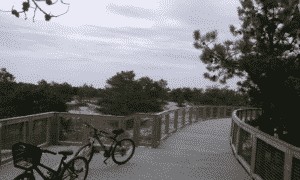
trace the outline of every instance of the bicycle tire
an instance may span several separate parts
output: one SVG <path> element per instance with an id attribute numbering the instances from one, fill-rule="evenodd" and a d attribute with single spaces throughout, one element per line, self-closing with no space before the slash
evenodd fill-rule
<path id="1" fill-rule="evenodd" d="M 91 150 L 90 149 L 90 153 L 86 156 L 82 156 L 85 157 L 87 160 L 89 164 L 95 152 L 95 150 L 94 145 Z M 77 157 L 80 153 L 81 151 L 85 149 L 85 148 L 90 146 L 92 144 L 88 143 L 90 144 L 87 144 L 79 148 L 80 149 L 76 152 L 74 157 Z"/>
<path id="2" fill-rule="evenodd" d="M 127 163 L 132 157 L 135 151 L 135 144 L 133 140 L 129 139 L 122 139 L 121 141 L 117 142 L 116 146 L 113 148 L 112 154 L 112 158 L 115 163 L 119 165 L 121 165 Z M 122 161 L 117 161 L 115 157 L 115 152 L 117 147 L 120 146 L 122 141 L 129 141 L 132 145 L 132 151 L 130 155 L 126 160 Z"/>
<path id="3" fill-rule="evenodd" d="M 72 174 L 75 172 L 76 174 L 76 170 L 74 170 L 74 165 L 75 161 L 79 159 L 83 160 L 86 171 L 85 170 L 84 178 L 79 180 L 86 180 L 88 173 L 89 168 L 89 164 L 86 158 L 85 158 L 81 156 L 77 156 L 70 160 L 67 164 L 63 169 L 61 175 L 61 179 L 64 180 L 66 179 L 69 180 L 68 177 L 70 177 L 70 180 L 74 180 L 76 179 L 75 177 L 71 177 L 71 175 L 70 171 L 74 172 Z M 65 174 L 67 175 L 64 175 L 66 171 L 69 171 Z M 82 172 L 81 170 L 80 173 Z"/>
<path id="4" fill-rule="evenodd" d="M 35 180 L 35 178 L 33 174 L 22 174 L 17 177 L 13 179 L 15 180 Z"/>

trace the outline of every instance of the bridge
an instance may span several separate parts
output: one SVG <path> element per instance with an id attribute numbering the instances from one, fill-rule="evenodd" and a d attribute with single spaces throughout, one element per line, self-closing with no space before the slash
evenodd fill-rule
<path id="1" fill-rule="evenodd" d="M 107 116 L 61 113 L 50 112 L 42 114 L 1 120 L 2 131 L 8 132 L 7 129 L 14 129 L 11 125 L 25 123 L 19 127 L 20 131 L 14 133 L 19 135 L 21 141 L 34 142 L 40 146 L 50 150 L 57 151 L 69 149 L 75 151 L 86 141 L 89 131 L 76 128 L 76 123 L 87 121 L 98 127 L 100 123 L 126 129 L 128 133 L 138 146 L 132 159 L 124 165 L 116 165 L 110 158 L 107 165 L 103 164 L 104 157 L 100 154 L 95 154 L 89 166 L 88 180 L 109 179 L 203 179 L 230 179 L 234 180 L 247 179 L 282 179 L 287 180 L 298 179 L 298 161 L 300 151 L 289 145 L 285 145 L 283 150 L 283 141 L 263 133 L 257 129 L 249 126 L 246 122 L 254 118 L 259 113 L 261 109 L 217 106 L 196 106 L 187 108 L 180 108 L 155 114 L 145 114 L 141 113 L 126 117 Z M 7 147 L 7 141 L 2 144 L 0 179 L 12 179 L 22 172 L 22 170 L 14 168 Z M 81 138 L 71 135 L 61 139 L 62 129 L 58 122 L 59 118 L 66 119 L 73 117 L 77 134 L 82 134 Z M 41 161 L 56 170 L 61 156 L 47 154 L 42 157 Z M 41 120 L 48 130 L 39 132 L 35 128 Z M 151 127 L 151 135 L 143 133 L 141 129 Z M 273 147 L 277 145 L 277 149 L 263 148 L 263 143 Z M 132 120 L 134 126 L 130 128 L 127 122 Z M 37 179 L 42 179 L 36 172 Z M 146 122 L 142 127 L 141 122 Z M 6 136 L 1 139 L 10 138 Z"/>

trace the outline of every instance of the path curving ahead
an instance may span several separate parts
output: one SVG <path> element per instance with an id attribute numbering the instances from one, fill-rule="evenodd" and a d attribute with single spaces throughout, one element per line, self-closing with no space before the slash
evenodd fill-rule
<path id="1" fill-rule="evenodd" d="M 109 158 L 107 166 L 103 162 L 104 158 L 101 154 L 96 154 L 91 161 L 87 180 L 133 180 L 131 179 L 140 180 L 151 180 L 155 179 L 162 180 L 168 179 L 172 180 L 188 180 L 192 179 L 211 180 L 251 180 L 251 178 L 239 163 L 233 154 L 229 142 L 230 136 L 231 118 L 225 119 L 216 119 L 197 122 L 180 129 L 162 142 L 159 147 L 155 149 L 140 147 L 136 148 L 136 151 L 132 159 L 127 163 L 123 165 L 117 165 Z M 16 169 L 11 164 L 1 168 L 0 179 L 11 179 L 21 172 L 19 169 L 16 175 Z M 48 162 L 49 166 L 54 167 L 59 161 L 60 157 L 55 159 L 54 155 L 48 155 L 48 160 L 44 158 L 42 162 L 44 163 Z M 64 149 L 73 149 L 75 152 L 78 147 L 52 147 L 48 149 L 56 151 Z M 50 157 L 53 161 L 48 161 Z"/>

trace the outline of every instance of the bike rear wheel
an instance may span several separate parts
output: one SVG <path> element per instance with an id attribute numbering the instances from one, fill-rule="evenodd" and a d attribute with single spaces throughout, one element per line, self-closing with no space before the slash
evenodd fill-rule
<path id="1" fill-rule="evenodd" d="M 82 156 L 86 158 L 89 164 L 95 152 L 95 150 L 93 146 L 90 145 L 92 144 L 87 144 L 83 146 L 75 153 L 75 157 L 80 156 Z"/>
<path id="2" fill-rule="evenodd" d="M 113 149 L 112 154 L 112 158 L 115 163 L 119 165 L 125 164 L 127 162 L 131 159 L 135 151 L 135 146 L 134 141 L 133 141 L 130 139 L 122 139 L 124 140 L 119 141 Z"/>
<path id="3" fill-rule="evenodd" d="M 69 161 L 64 169 L 63 168 L 62 175 L 62 180 L 86 180 L 88 173 L 89 168 L 89 164 L 86 158 L 80 156 L 73 158 L 70 162 Z"/>

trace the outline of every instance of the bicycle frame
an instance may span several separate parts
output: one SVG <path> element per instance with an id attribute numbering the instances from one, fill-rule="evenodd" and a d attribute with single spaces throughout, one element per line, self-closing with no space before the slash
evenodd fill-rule
<path id="1" fill-rule="evenodd" d="M 110 153 L 113 147 L 115 146 L 112 146 L 116 143 L 117 143 L 116 137 L 114 137 L 107 135 L 103 135 L 100 133 L 96 133 L 94 130 L 93 137 L 91 137 L 97 139 L 97 140 L 101 146 L 102 150 L 103 148 L 105 152 L 108 151 Z M 110 145 L 110 149 L 108 150 L 106 150 L 106 147 L 102 142 L 99 137 L 99 136 L 102 137 L 106 137 L 113 140 L 112 144 Z M 94 139 L 92 142 L 90 138 L 89 139 L 92 146 L 93 148 L 94 146 L 94 141 L 95 143 Z"/>
<path id="2" fill-rule="evenodd" d="M 64 165 L 68 164 L 63 161 L 68 158 L 64 156 L 65 157 L 62 157 L 58 170 L 56 171 L 40 163 L 36 166 L 33 166 L 27 170 L 23 171 L 25 172 L 20 175 L 27 173 L 29 170 L 33 175 L 33 170 L 35 170 L 39 173 L 38 174 L 42 176 L 44 180 L 54 180 L 52 179 L 54 178 L 50 179 L 44 175 L 38 167 L 39 166 L 40 166 L 46 169 L 52 173 L 55 177 L 56 178 L 62 176 L 62 165 L 66 166 Z"/>

